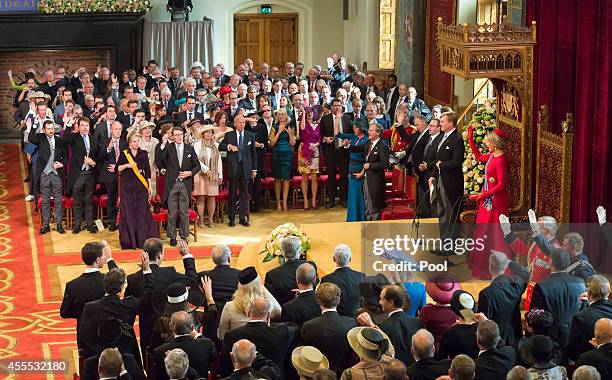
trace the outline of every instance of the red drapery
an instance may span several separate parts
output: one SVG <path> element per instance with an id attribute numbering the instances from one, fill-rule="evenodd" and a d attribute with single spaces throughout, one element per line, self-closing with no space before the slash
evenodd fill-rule
<path id="1" fill-rule="evenodd" d="M 534 116 L 533 125 L 536 126 L 537 112 L 541 105 L 548 105 L 550 112 L 550 121 L 554 131 L 559 132 L 566 113 L 571 112 L 574 116 L 574 138 L 572 184 L 571 217 L 572 222 L 583 223 L 596 221 L 595 208 L 599 205 L 604 205 L 612 215 L 612 114 L 610 55 L 612 20 L 612 5 L 609 0 L 527 0 L 527 25 L 534 19 L 537 23 L 537 41 L 534 66 Z"/>

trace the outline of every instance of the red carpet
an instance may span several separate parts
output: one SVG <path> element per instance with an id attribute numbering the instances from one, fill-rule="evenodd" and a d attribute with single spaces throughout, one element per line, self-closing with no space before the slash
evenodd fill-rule
<path id="1" fill-rule="evenodd" d="M 56 268 L 60 265 L 81 264 L 80 247 L 74 247 L 74 253 L 52 255 L 52 243 L 38 234 L 39 222 L 32 205 L 24 201 L 26 187 L 22 180 L 25 172 L 24 164 L 17 145 L 0 145 L 0 378 L 37 380 L 42 379 L 71 379 L 74 372 L 75 353 L 75 320 L 65 320 L 60 317 L 59 310 L 62 296 Z M 67 370 L 47 373 L 23 372 L 7 377 L 3 367 L 13 362 L 22 362 L 28 360 L 67 360 Z M 133 250 L 124 254 L 120 251 L 112 253 L 121 262 L 136 262 L 137 258 Z M 195 247 L 190 250 L 197 257 L 210 257 L 211 247 Z M 235 254 L 241 251 L 241 246 L 232 246 L 232 250 Z M 168 249 L 173 258 L 178 256 L 173 249 Z"/>

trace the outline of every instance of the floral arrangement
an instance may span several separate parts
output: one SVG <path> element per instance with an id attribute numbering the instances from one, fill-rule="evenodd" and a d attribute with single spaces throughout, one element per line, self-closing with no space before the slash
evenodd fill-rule
<path id="1" fill-rule="evenodd" d="M 134 13 L 145 12 L 152 9 L 151 0 L 40 0 L 39 5 L 39 13 L 46 13 L 66 14 L 71 13 L 104 13 L 117 12 Z"/>
<path id="2" fill-rule="evenodd" d="M 301 231 L 297 226 L 292 223 L 286 223 L 276 227 L 271 233 L 269 238 L 265 242 L 264 250 L 260 254 L 265 254 L 263 261 L 265 263 L 277 258 L 282 265 L 284 258 L 281 249 L 281 243 L 284 238 L 290 236 L 296 237 L 301 241 L 302 255 L 305 255 L 307 251 L 311 248 L 311 242 L 307 235 Z"/>
<path id="3" fill-rule="evenodd" d="M 485 135 L 496 128 L 496 120 L 495 99 L 488 99 L 476 110 L 470 123 L 464 127 L 462 135 L 465 142 L 465 158 L 462 169 L 464 176 L 464 187 L 466 192 L 470 195 L 478 194 L 482 191 L 485 175 L 485 167 L 484 163 L 478 162 L 475 157 L 468 143 L 467 131 L 470 125 L 473 127 L 474 140 L 475 144 L 481 152 L 486 153 L 486 147 L 483 142 Z"/>

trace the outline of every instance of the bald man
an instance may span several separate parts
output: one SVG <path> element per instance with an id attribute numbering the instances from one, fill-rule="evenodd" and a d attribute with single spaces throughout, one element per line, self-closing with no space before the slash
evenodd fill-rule
<path id="1" fill-rule="evenodd" d="M 420 329 L 412 336 L 411 351 L 415 361 L 406 371 L 410 379 L 429 379 L 433 380 L 440 376 L 447 375 L 452 361 L 448 359 L 437 361 L 434 358 L 435 351 L 434 344 L 434 337 L 427 329 Z"/>
<path id="2" fill-rule="evenodd" d="M 227 152 L 226 162 L 227 168 L 227 175 L 229 179 L 229 194 L 228 211 L 229 221 L 228 226 L 235 227 L 236 205 L 236 201 L 239 195 L 239 223 L 245 227 L 249 226 L 247 211 L 248 205 L 249 182 L 253 181 L 257 173 L 257 158 L 255 142 L 255 135 L 251 132 L 245 131 L 246 119 L 241 115 L 237 115 L 234 120 L 234 131 L 225 134 L 224 138 L 219 145 L 219 150 Z"/>
<path id="3" fill-rule="evenodd" d="M 579 367 L 585 365 L 589 365 L 595 367 L 601 375 L 601 379 L 612 379 L 612 319 L 606 318 L 601 318 L 596 322 L 594 330 L 594 337 L 591 341 L 591 344 L 596 348 L 579 356 L 575 366 Z"/>
<path id="4" fill-rule="evenodd" d="M 248 313 L 249 321 L 245 326 L 234 328 L 226 333 L 223 340 L 223 349 L 221 374 L 226 375 L 230 373 L 232 369 L 228 359 L 230 351 L 235 343 L 242 339 L 247 339 L 257 346 L 257 352 L 269 359 L 281 368 L 284 368 L 285 360 L 290 347 L 292 347 L 297 336 L 298 327 L 282 323 L 269 325 L 270 317 L 269 313 L 270 305 L 268 299 L 258 298 L 253 303 Z"/>
<path id="5" fill-rule="evenodd" d="M 212 270 L 200 272 L 198 277 L 209 276 L 212 282 L 212 290 L 219 314 L 221 313 L 226 302 L 230 301 L 238 285 L 238 276 L 239 270 L 230 267 L 230 262 L 232 253 L 230 249 L 227 245 L 218 245 L 213 247 L 211 255 L 215 266 Z"/>
<path id="6" fill-rule="evenodd" d="M 275 379 L 280 378 L 280 368 L 271 361 L 261 355 L 258 355 L 255 344 L 246 339 L 242 339 L 233 344 L 230 354 L 234 368 L 234 372 L 223 380 L 240 380 L 244 378 L 252 378 Z"/>

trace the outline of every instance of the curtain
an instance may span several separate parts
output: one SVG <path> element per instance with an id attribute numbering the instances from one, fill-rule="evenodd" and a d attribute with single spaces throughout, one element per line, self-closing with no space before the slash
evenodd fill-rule
<path id="1" fill-rule="evenodd" d="M 202 21 L 176 22 L 155 22 L 145 21 L 143 37 L 143 66 L 149 59 L 156 59 L 162 69 L 167 62 L 169 67 L 178 67 L 182 75 L 187 75 L 192 64 L 196 61 L 201 62 L 208 71 L 213 65 L 213 45 L 214 21 L 206 18 Z"/>
<path id="2" fill-rule="evenodd" d="M 612 215 L 612 112 L 610 55 L 612 20 L 612 8 L 609 0 L 527 0 L 527 26 L 534 19 L 537 23 L 537 44 L 535 48 L 534 77 L 534 111 L 544 104 L 548 105 L 550 112 L 550 122 L 554 132 L 559 133 L 566 113 L 574 113 L 574 138 L 571 205 L 571 221 L 577 223 L 596 222 L 595 208 L 602 204 Z M 533 126 L 536 126 L 537 110 L 534 114 Z"/>

